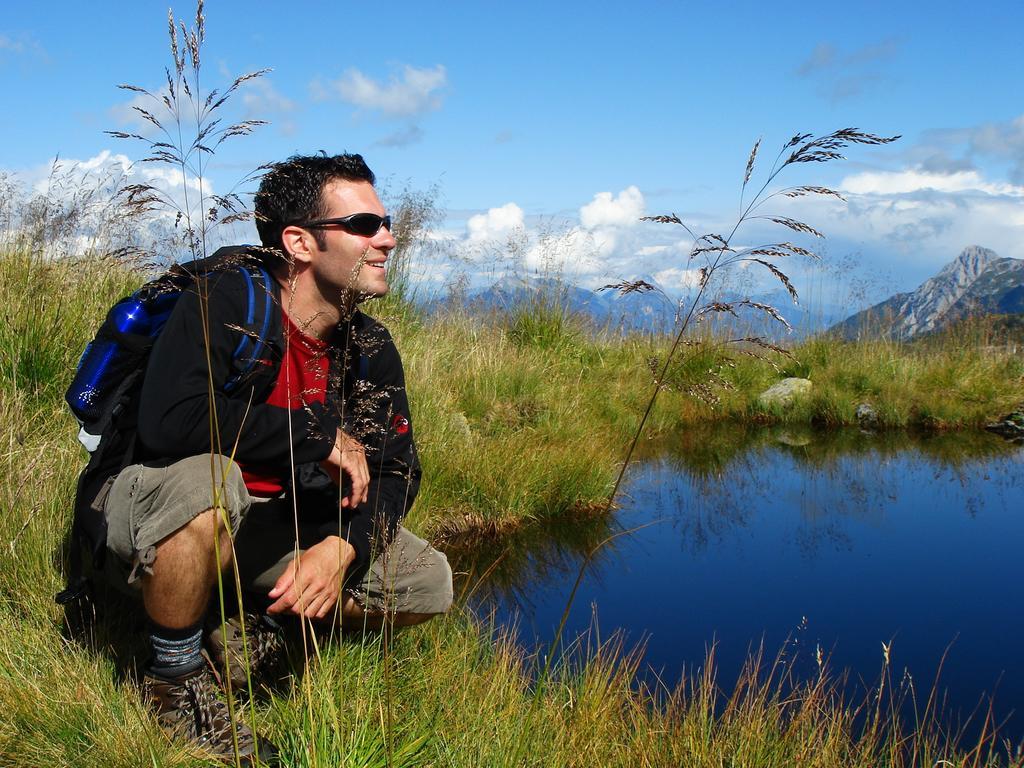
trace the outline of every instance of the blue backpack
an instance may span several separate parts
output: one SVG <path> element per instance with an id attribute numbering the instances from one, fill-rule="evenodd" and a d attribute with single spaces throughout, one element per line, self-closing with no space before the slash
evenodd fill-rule
<path id="1" fill-rule="evenodd" d="M 82 568 L 81 549 L 89 548 L 95 570 L 102 568 L 106 549 L 106 523 L 101 504 L 97 509 L 96 495 L 99 488 L 130 461 L 135 449 L 135 428 L 139 393 L 152 347 L 182 293 L 199 279 L 234 269 L 241 272 L 247 285 L 248 303 L 244 336 L 233 353 L 233 373 L 223 388 L 230 393 L 253 369 L 264 350 L 273 310 L 273 279 L 260 259 L 261 249 L 248 246 L 234 246 L 221 248 L 208 258 L 175 265 L 111 307 L 104 322 L 82 354 L 73 380 L 64 397 L 80 425 L 79 439 L 90 454 L 89 462 L 79 476 L 72 524 L 67 587 L 56 596 L 57 602 L 66 607 L 84 596 L 88 584 Z"/>

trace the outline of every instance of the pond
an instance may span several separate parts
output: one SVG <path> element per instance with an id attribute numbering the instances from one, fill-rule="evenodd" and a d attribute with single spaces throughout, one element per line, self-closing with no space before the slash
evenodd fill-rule
<path id="1" fill-rule="evenodd" d="M 1020 561 L 1024 545 L 1024 451 L 986 433 L 926 436 L 722 427 L 693 431 L 672 442 L 651 443 L 630 472 L 615 520 L 576 524 L 570 530 L 553 530 L 457 565 L 472 573 L 472 601 L 479 613 L 493 610 L 500 625 L 513 627 L 524 648 L 547 650 L 586 552 L 611 534 L 623 532 L 603 547 L 587 569 L 563 636 L 567 642 L 594 626 L 604 639 L 617 629 L 625 633 L 627 647 L 645 642 L 641 677 L 674 685 L 684 670 L 701 667 L 713 642 L 720 684 L 729 692 L 748 655 L 762 643 L 769 661 L 780 652 L 799 678 L 816 675 L 818 649 L 831 671 L 849 670 L 851 695 L 877 683 L 883 667 L 883 643 L 888 648 L 891 678 L 897 681 L 909 673 L 918 693 L 928 694 L 939 671 L 939 687 L 948 691 L 951 722 L 967 717 L 982 701 L 982 715 L 994 691 L 996 717 L 1009 718 L 1001 733 L 1019 741 L 1024 735 L 1024 706 L 1024 586 Z"/>

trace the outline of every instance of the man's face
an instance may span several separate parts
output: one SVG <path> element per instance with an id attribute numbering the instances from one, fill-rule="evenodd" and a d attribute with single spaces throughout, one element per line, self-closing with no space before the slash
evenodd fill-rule
<path id="1" fill-rule="evenodd" d="M 397 245 L 390 232 L 383 227 L 370 237 L 353 234 L 337 224 L 320 228 L 326 247 L 315 254 L 313 261 L 314 273 L 322 289 L 330 292 L 350 290 L 372 296 L 384 296 L 389 290 L 386 277 L 386 262 L 389 251 Z M 366 182 L 335 180 L 325 184 L 322 194 L 326 212 L 324 219 L 342 218 L 357 213 L 373 213 L 383 217 L 385 210 L 372 185 Z"/>

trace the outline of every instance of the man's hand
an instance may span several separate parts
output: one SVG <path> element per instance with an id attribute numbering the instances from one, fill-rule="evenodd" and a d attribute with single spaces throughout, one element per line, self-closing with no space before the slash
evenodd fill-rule
<path id="1" fill-rule="evenodd" d="M 336 484 L 341 485 L 341 472 L 345 472 L 349 477 L 351 484 L 350 495 L 341 499 L 341 507 L 353 507 L 367 500 L 368 496 L 369 473 L 363 446 L 356 440 L 339 429 L 331 454 L 320 464 Z"/>
<path id="2" fill-rule="evenodd" d="M 355 551 L 348 542 L 336 536 L 330 536 L 302 553 L 290 563 L 267 596 L 274 601 L 267 610 L 272 614 L 290 613 L 308 618 L 322 619 L 328 616 L 337 603 L 344 574 L 355 557 Z"/>

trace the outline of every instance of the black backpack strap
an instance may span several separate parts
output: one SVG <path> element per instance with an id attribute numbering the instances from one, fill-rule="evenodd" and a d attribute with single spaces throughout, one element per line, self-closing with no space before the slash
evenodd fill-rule
<path id="1" fill-rule="evenodd" d="M 54 596 L 56 604 L 67 607 L 87 596 L 89 584 L 88 580 L 85 576 L 82 558 L 82 550 L 84 545 L 78 532 L 73 529 L 69 546 L 68 557 L 68 570 L 66 586 Z"/>

